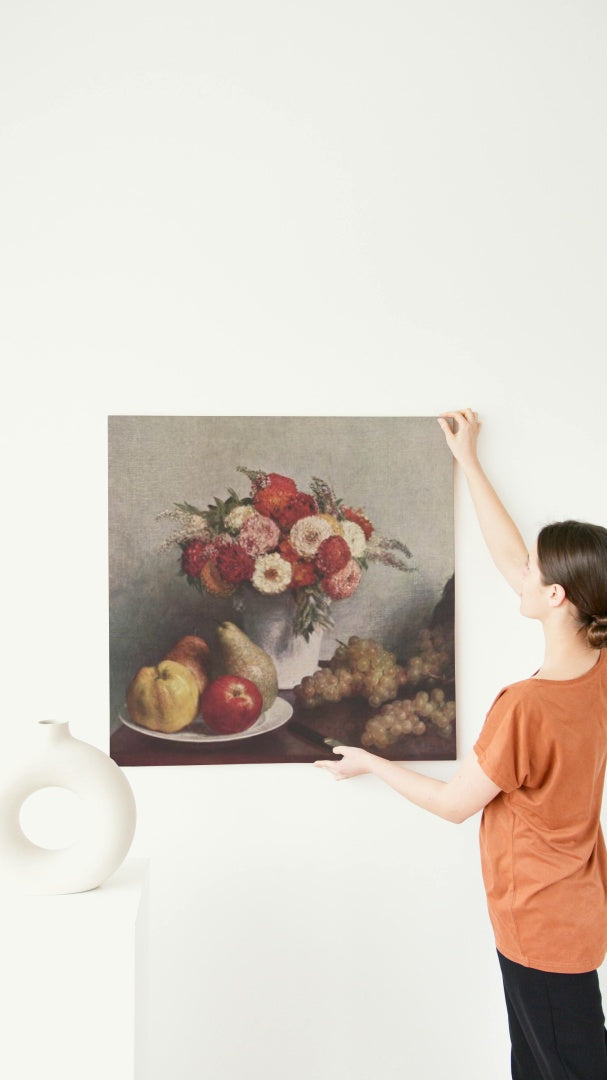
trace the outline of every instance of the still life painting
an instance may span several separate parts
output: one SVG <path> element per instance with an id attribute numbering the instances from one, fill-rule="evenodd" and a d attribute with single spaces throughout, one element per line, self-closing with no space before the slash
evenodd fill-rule
<path id="1" fill-rule="evenodd" d="M 109 418 L 110 754 L 121 765 L 181 765 L 312 762 L 340 743 L 360 746 L 393 760 L 448 760 L 456 757 L 453 526 L 453 464 L 434 417 L 180 417 L 114 416 Z"/>

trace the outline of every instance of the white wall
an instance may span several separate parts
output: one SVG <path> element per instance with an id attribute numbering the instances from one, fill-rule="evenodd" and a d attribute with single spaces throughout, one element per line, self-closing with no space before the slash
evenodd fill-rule
<path id="1" fill-rule="evenodd" d="M 279 414 L 429 415 L 470 403 L 484 416 L 483 460 L 528 537 L 547 519 L 567 515 L 605 520 L 604 321 L 607 163 L 604 147 L 606 11 L 598 0 L 341 2 L 108 0 L 102 5 L 27 0 L 4 8 L 0 37 L 3 165 L 0 175 L 3 390 L 3 524 L 4 732 L 9 755 L 40 717 L 70 720 L 74 734 L 108 748 L 106 421 L 107 414 Z M 133 853 L 154 860 L 148 1079 L 211 1080 L 453 1078 L 505 1080 L 508 1075 L 506 1022 L 478 865 L 476 820 L 457 828 L 424 815 L 369 778 L 337 785 L 317 769 L 298 765 L 128 771 L 138 801 L 139 825 Z M 542 656 L 537 627 L 519 621 L 516 599 L 496 577 L 482 548 L 465 494 L 456 484 L 459 757 L 466 755 L 498 686 L 529 673 Z M 445 762 L 425 770 L 447 778 L 455 767 Z"/>

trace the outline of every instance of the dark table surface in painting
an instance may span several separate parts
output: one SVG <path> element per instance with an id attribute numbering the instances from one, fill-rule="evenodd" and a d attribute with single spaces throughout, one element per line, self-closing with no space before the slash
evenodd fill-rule
<path id="1" fill-rule="evenodd" d="M 307 709 L 297 702 L 293 691 L 281 691 L 280 696 L 293 706 L 293 717 L 282 726 L 264 734 L 227 742 L 187 743 L 147 736 L 121 724 L 110 738 L 110 756 L 121 766 L 230 764 L 265 763 L 308 763 L 333 755 L 331 750 L 313 742 L 292 730 L 290 721 L 297 721 L 324 735 L 350 745 L 359 745 L 366 722 L 376 712 L 363 699 L 355 698 Z M 455 731 L 446 739 L 429 726 L 423 735 L 402 736 L 389 748 L 375 751 L 382 757 L 400 761 L 454 760 L 456 756 Z"/>

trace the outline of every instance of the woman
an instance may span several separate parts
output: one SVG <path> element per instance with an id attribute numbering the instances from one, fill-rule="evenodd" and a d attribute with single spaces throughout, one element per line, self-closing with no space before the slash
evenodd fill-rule
<path id="1" fill-rule="evenodd" d="M 512 1078 L 520 1080 L 607 1080 L 607 1043 L 597 970 L 607 952 L 607 854 L 599 821 L 607 750 L 607 529 L 579 522 L 560 522 L 543 528 L 530 552 L 482 470 L 476 449 L 479 426 L 476 412 L 444 412 L 438 421 L 454 456 L 465 474 L 483 535 L 497 567 L 519 595 L 521 614 L 541 621 L 546 641 L 542 667 L 531 677 L 507 687 L 497 695 L 471 754 L 448 783 L 424 776 L 356 747 L 335 747 L 342 760 L 316 762 L 339 780 L 370 772 L 417 805 L 456 823 L 483 809 L 480 834 L 483 875 L 504 985 L 512 1047 Z"/>

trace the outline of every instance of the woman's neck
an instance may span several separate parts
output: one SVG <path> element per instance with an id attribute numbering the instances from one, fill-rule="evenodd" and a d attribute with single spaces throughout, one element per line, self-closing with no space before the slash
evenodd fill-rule
<path id="1" fill-rule="evenodd" d="M 543 664 L 535 677 L 539 678 L 557 680 L 564 680 L 576 678 L 591 670 L 599 659 L 600 651 L 591 648 L 580 634 L 577 627 L 567 628 L 544 623 L 545 645 L 545 652 Z"/>

